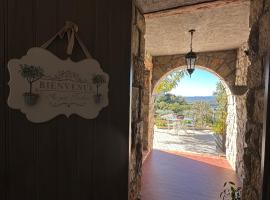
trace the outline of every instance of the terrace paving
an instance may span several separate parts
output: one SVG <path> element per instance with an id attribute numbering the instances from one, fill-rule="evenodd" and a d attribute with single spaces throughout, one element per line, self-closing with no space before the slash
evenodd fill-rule
<path id="1" fill-rule="evenodd" d="M 224 181 L 232 181 L 239 184 L 239 181 L 235 173 L 225 158 L 220 156 L 220 152 L 216 152 L 215 148 L 214 139 L 210 131 L 195 131 L 189 130 L 185 131 L 163 130 L 156 129 L 154 139 L 154 150 L 148 155 L 143 164 L 142 185 L 142 200 L 215 200 L 219 199 L 219 195 L 223 188 Z"/>

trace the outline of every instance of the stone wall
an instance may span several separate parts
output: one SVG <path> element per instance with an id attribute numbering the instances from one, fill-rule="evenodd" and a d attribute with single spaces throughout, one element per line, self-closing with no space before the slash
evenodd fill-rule
<path id="1" fill-rule="evenodd" d="M 136 200 L 140 199 L 141 184 L 142 160 L 143 145 L 143 141 L 144 109 L 143 99 L 144 93 L 144 88 L 145 70 L 146 70 L 144 61 L 145 55 L 145 42 L 144 38 L 145 32 L 145 23 L 143 15 L 139 11 L 135 6 L 133 9 L 132 38 L 132 67 L 133 71 L 131 106 L 132 104 L 131 127 L 131 143 L 130 152 L 129 175 L 129 200 Z"/>
<path id="2" fill-rule="evenodd" d="M 237 148 L 236 161 L 235 168 L 237 173 L 241 179 L 242 183 L 245 176 L 244 167 L 244 163 L 243 159 L 244 155 L 244 148 L 246 147 L 245 138 L 246 127 L 247 117 L 247 109 L 246 107 L 247 95 L 246 93 L 242 95 L 238 95 L 235 97 L 236 107 L 236 111 L 237 135 L 236 142 Z M 242 85 L 246 86 L 247 84 L 247 74 L 248 68 L 250 65 L 250 61 L 248 57 L 246 52 L 248 49 L 248 44 L 246 43 L 247 44 L 243 44 L 241 48 L 239 48 L 238 53 L 238 58 L 236 74 L 236 85 Z"/>
<path id="3" fill-rule="evenodd" d="M 226 156 L 231 165 L 238 175 L 241 181 L 243 182 L 244 176 L 244 164 L 243 159 L 245 143 L 245 134 L 247 117 L 246 100 L 246 92 L 242 92 L 244 93 L 240 95 L 228 95 L 228 110 L 227 125 L 226 148 Z M 237 51 L 236 74 L 235 86 L 247 86 L 247 70 L 250 63 L 248 58 L 245 52 L 248 48 L 247 44 L 243 44 Z"/>
<path id="4" fill-rule="evenodd" d="M 270 30 L 269 17 L 269 12 L 270 0 L 253 0 L 251 3 L 251 8 L 250 23 L 251 31 L 249 41 L 249 57 L 252 64 L 248 67 L 247 76 L 247 83 L 249 90 L 247 94 L 247 118 L 245 138 L 247 145 L 244 152 L 244 164 L 245 176 L 243 188 L 243 200 L 258 200 L 260 196 L 261 190 L 261 146 L 263 126 L 264 93 L 264 58 L 270 46 L 269 37 Z"/>
<path id="5" fill-rule="evenodd" d="M 235 96 L 234 96 L 227 92 L 228 98 L 228 111 L 226 123 L 226 157 L 230 164 L 235 171 L 236 167 L 236 163 L 237 147 L 236 143 L 237 133 L 236 113 L 236 107 Z"/>
<path id="6" fill-rule="evenodd" d="M 153 67 L 152 60 L 152 56 L 148 53 L 146 51 L 145 58 L 145 62 L 144 60 L 145 65 L 144 76 L 144 84 L 143 107 L 143 119 L 144 123 L 143 138 L 143 145 L 144 155 L 146 155 L 152 148 L 152 137 L 151 130 L 149 130 L 151 126 L 151 102 L 151 91 L 152 71 Z"/>
<path id="7" fill-rule="evenodd" d="M 247 71 L 249 64 L 248 58 L 245 52 L 247 49 L 247 44 L 243 44 L 243 46 L 237 50 L 231 50 L 215 52 L 206 52 L 198 54 L 198 67 L 210 71 L 219 77 L 225 86 L 228 97 L 228 115 L 226 123 L 227 124 L 226 137 L 226 156 L 233 169 L 235 169 L 242 181 L 244 177 L 244 165 L 243 158 L 245 143 L 244 137 L 245 133 L 245 128 L 247 116 L 246 104 L 247 78 Z M 152 93 L 154 97 L 154 88 L 163 78 L 174 70 L 185 69 L 185 62 L 184 55 L 171 55 L 169 56 L 158 56 L 153 58 Z M 154 125 L 150 124 L 147 130 L 152 132 L 148 134 L 153 134 L 153 130 L 148 130 Z M 154 102 L 154 98 L 151 98 L 152 102 Z"/>
<path id="8" fill-rule="evenodd" d="M 229 50 L 227 51 L 222 51 L 210 52 L 198 53 L 198 60 L 196 64 L 200 67 L 211 72 L 215 74 L 225 81 L 228 86 L 234 86 L 235 80 L 236 61 L 237 57 L 237 50 Z M 153 65 L 152 88 L 152 92 L 154 88 L 162 79 L 164 77 L 170 73 L 175 70 L 184 69 L 186 65 L 185 60 L 185 55 L 169 55 L 167 56 L 157 56 L 153 58 Z"/>
<path id="9" fill-rule="evenodd" d="M 229 151 L 234 152 L 229 160 L 243 181 L 243 200 L 258 200 L 261 188 L 261 142 L 263 122 L 264 80 L 264 64 L 263 59 L 270 46 L 269 43 L 269 8 L 270 0 L 253 0 L 251 3 L 251 15 L 250 20 L 251 32 L 248 47 L 249 51 L 245 52 L 247 46 L 245 45 L 237 50 L 231 51 L 228 56 L 229 51 L 200 53 L 198 61 L 201 67 L 214 73 L 224 80 L 229 87 L 232 94 L 229 99 L 231 117 L 230 115 L 227 122 L 232 126 L 227 128 L 232 141 L 228 141 Z M 129 200 L 139 199 L 142 157 L 142 149 L 150 150 L 153 133 L 153 115 L 153 98 L 148 97 L 161 79 L 174 70 L 185 66 L 184 55 L 160 56 L 153 58 L 152 80 L 148 74 L 151 74 L 151 69 L 145 67 L 144 40 L 144 21 L 142 16 L 135 8 L 134 11 L 133 36 L 133 58 L 134 74 L 132 104 L 132 136 L 131 149 L 130 172 L 130 191 Z M 244 56 L 247 52 L 251 62 Z M 145 125 L 146 129 L 142 129 Z M 151 92 L 148 91 L 151 87 Z"/>
<path id="10" fill-rule="evenodd" d="M 244 157 L 244 148 L 246 147 L 245 138 L 246 126 L 247 116 L 246 99 L 247 101 L 246 94 L 240 96 L 236 96 L 235 100 L 236 104 L 236 119 L 237 125 L 236 129 L 237 133 L 236 142 L 236 148 L 235 167 L 236 173 L 237 173 L 242 183 L 245 177 L 244 164 L 243 155 Z"/>

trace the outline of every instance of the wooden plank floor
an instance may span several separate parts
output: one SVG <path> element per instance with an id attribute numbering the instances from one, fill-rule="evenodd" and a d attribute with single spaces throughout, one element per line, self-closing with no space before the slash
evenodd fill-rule
<path id="1" fill-rule="evenodd" d="M 219 197 L 219 193 L 222 191 L 224 182 L 229 181 L 238 182 L 237 176 L 228 163 L 224 158 L 220 157 L 208 156 L 188 153 L 168 152 L 157 150 L 153 150 L 146 159 L 143 165 L 142 188 L 142 200 L 217 200 Z"/>

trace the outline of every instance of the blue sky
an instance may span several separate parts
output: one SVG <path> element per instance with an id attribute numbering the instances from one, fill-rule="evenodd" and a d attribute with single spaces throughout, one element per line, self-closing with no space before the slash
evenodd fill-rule
<path id="1" fill-rule="evenodd" d="M 211 96 L 215 90 L 217 82 L 219 82 L 219 78 L 213 74 L 205 70 L 203 70 L 196 68 L 191 77 L 191 78 L 187 75 L 181 80 L 177 87 L 170 92 L 171 93 L 176 95 L 187 96 Z"/>

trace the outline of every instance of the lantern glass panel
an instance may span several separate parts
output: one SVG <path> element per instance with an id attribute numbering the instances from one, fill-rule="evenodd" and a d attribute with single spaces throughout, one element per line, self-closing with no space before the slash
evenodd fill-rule
<path id="1" fill-rule="evenodd" d="M 194 68 L 195 67 L 196 59 L 197 58 L 186 58 L 187 67 L 190 68 Z"/>

